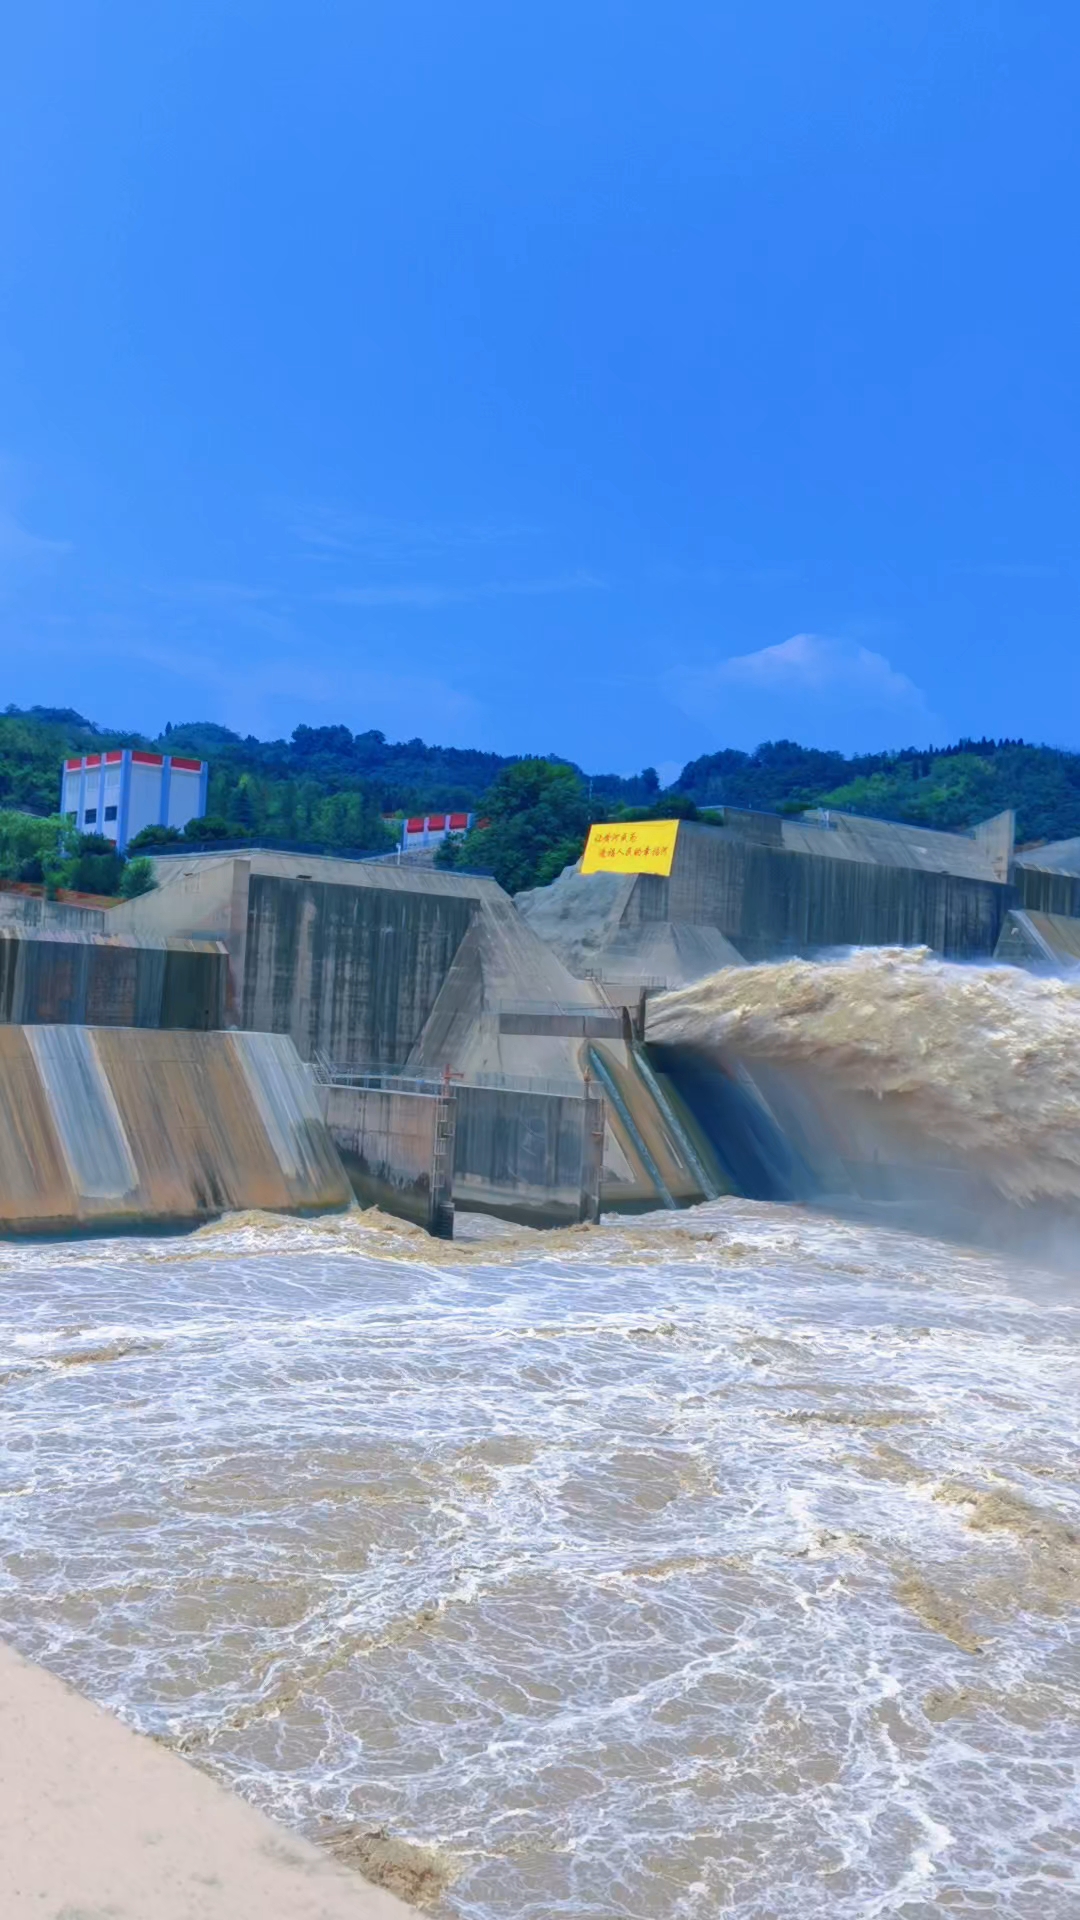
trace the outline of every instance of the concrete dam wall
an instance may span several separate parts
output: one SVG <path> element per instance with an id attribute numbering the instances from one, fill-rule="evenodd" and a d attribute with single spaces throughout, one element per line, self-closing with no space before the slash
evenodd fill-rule
<path id="1" fill-rule="evenodd" d="M 466 1085 L 458 1088 L 453 1188 L 455 1204 L 466 1210 L 492 1213 L 532 1226 L 554 1226 L 599 1217 L 605 1133 L 604 1103 L 598 1092 L 585 1097 L 508 1088 Z"/>
<path id="2" fill-rule="evenodd" d="M 290 1033 L 303 1056 L 317 1049 L 369 1067 L 400 1065 L 418 1035 L 481 899 L 501 892 L 491 880 L 319 856 L 299 856 L 254 849 L 249 853 L 202 854 L 154 859 L 156 890 L 111 911 L 110 926 L 160 942 L 175 937 L 221 940 L 229 953 L 229 1022 Z"/>
<path id="3" fill-rule="evenodd" d="M 573 972 L 650 985 L 686 985 L 725 965 L 860 946 L 926 946 L 948 958 L 964 959 L 992 955 L 1006 914 L 1017 898 L 1007 876 L 1012 817 L 990 822 L 967 837 L 842 815 L 794 820 L 728 810 L 723 825 L 684 822 L 679 826 L 670 875 L 566 872 L 552 884 L 517 896 L 522 916 Z"/>
<path id="4" fill-rule="evenodd" d="M 500 1038 L 497 1006 L 506 999 L 573 1001 L 595 1006 L 596 994 L 568 973 L 544 942 L 526 927 L 502 889 L 489 878 L 382 864 L 251 850 L 250 855 L 205 855 L 156 860 L 157 890 L 115 910 L 117 929 L 161 942 L 171 938 L 218 939 L 228 951 L 227 1019 L 232 1026 L 288 1033 L 305 1060 L 320 1054 L 342 1068 L 439 1076 L 446 1067 L 465 1073 L 502 1072 L 553 1079 L 577 1076 L 575 1050 L 567 1041 Z"/>
<path id="5" fill-rule="evenodd" d="M 420 1034 L 476 910 L 472 898 L 450 890 L 326 884 L 316 880 L 255 873 L 251 874 L 240 1018 L 245 1028 L 289 1033 L 304 1059 L 319 1049 L 342 1064 L 390 1068 L 402 1064 Z"/>
<path id="6" fill-rule="evenodd" d="M 130 935 L 110 935 L 0 927 L 0 1023 L 75 1024 L 211 1031 L 224 1025 L 228 959 L 223 943 L 172 938 L 162 943 Z"/>
<path id="7" fill-rule="evenodd" d="M 924 945 L 950 959 L 992 954 L 1011 898 L 1009 886 L 991 878 L 833 855 L 828 832 L 819 829 L 806 847 L 760 844 L 724 830 L 690 825 L 681 828 L 670 880 L 641 880 L 641 918 L 715 924 L 748 960 L 841 946 Z M 652 898 L 656 887 L 666 889 L 667 899 Z"/>
<path id="8" fill-rule="evenodd" d="M 328 1127 L 359 1200 L 416 1222 L 438 1237 L 453 1238 L 453 1210 L 488 1213 L 530 1226 L 558 1226 L 599 1217 L 605 1140 L 605 1103 L 596 1090 L 560 1094 L 505 1086 L 465 1085 L 400 1078 L 357 1075 L 354 1080 L 329 1081 L 318 1089 Z"/>
<path id="9" fill-rule="evenodd" d="M 287 1037 L 259 1034 L 137 1031 L 129 1028 L 36 1025 L 0 1027 L 0 1233 L 45 1234 L 192 1225 L 227 1211 L 257 1207 L 285 1212 L 325 1211 L 350 1204 L 350 1186 L 323 1119 L 307 1072 Z"/>
<path id="10" fill-rule="evenodd" d="M 1043 869 L 1030 864 L 1017 862 L 1014 873 L 1018 901 L 1021 908 L 1059 917 L 1080 918 L 1080 875 L 1066 871 Z"/>

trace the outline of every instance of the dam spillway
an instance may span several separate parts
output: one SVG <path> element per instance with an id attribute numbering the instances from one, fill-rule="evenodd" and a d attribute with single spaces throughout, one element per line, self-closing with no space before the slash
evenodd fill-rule
<path id="1" fill-rule="evenodd" d="M 1076 1638 L 1075 1311 L 1068 1282 L 933 1240 L 896 1231 L 936 1165 L 1025 1220 L 1067 1206 L 1075 1183 L 1079 1001 L 1070 982 L 908 950 L 726 969 L 680 992 L 616 997 L 610 982 L 568 987 L 500 899 L 479 900 L 423 1018 L 428 1109 L 476 1100 L 467 1160 L 499 1212 L 567 1149 L 557 1102 L 606 1106 L 600 1223 L 541 1234 L 474 1218 L 451 1246 L 403 1222 L 325 1205 L 344 1131 L 393 1186 L 398 1115 L 335 1113 L 291 1034 L 35 1025 L 2 1027 L 0 1166 L 46 1167 L 78 1225 L 124 1239 L 1 1246 L 0 1333 L 5 1383 L 0 1419 L 0 1624 L 15 1644 L 317 1840 L 403 1836 L 422 1857 L 439 1915 L 474 1920 L 630 1906 L 646 1920 L 790 1910 L 859 1920 L 873 1905 L 967 1907 L 1072 1920 Z M 283 929 L 280 1017 L 308 1033 L 313 1002 L 333 1016 L 334 951 L 318 930 L 351 922 L 299 883 L 262 892 L 263 956 Z M 244 1205 L 307 1212 L 304 1152 L 330 1164 L 317 1219 L 273 1219 Z M 509 1059 L 553 1072 L 518 1102 Z M 156 1231 L 171 1220 L 197 1229 L 180 1243 Z M 398 994 L 392 1019 L 424 1011 Z M 263 1144 L 237 1153 L 255 1119 Z"/>
<path id="2" fill-rule="evenodd" d="M 923 950 L 867 950 L 823 964 L 798 961 L 727 972 L 649 1002 L 648 1051 L 672 1081 L 741 1191 L 762 1198 L 792 1200 L 983 1245 L 1011 1246 L 1029 1255 L 1074 1264 L 1080 1206 L 1080 978 L 1048 976 L 999 965 L 952 966 Z"/>
<path id="3" fill-rule="evenodd" d="M 878 1212 L 965 1236 L 997 1230 L 1002 1194 L 1009 1230 L 1036 1195 L 1018 1194 L 959 1137 L 906 1125 L 898 1090 L 842 1084 L 828 1050 L 797 1059 L 777 1045 L 792 966 L 804 981 L 862 980 L 857 1019 L 872 1022 L 874 993 L 886 1009 L 899 965 L 876 947 L 842 976 L 818 941 L 897 928 L 971 954 L 972 979 L 992 947 L 1035 972 L 1080 952 L 1080 924 L 1010 905 L 1030 868 L 1011 856 L 1008 815 L 965 838 L 840 817 L 811 824 L 732 814 L 724 826 L 681 826 L 669 876 L 575 872 L 515 904 L 487 877 L 257 850 L 159 857 L 157 890 L 109 912 L 109 934 L 5 928 L 0 948 L 0 1023 L 8 1022 L 7 1141 L 0 1140 L 0 1219 L 18 1230 L 192 1221 L 245 1205 L 306 1209 L 361 1198 L 449 1232 L 452 1205 L 551 1226 L 608 1212 L 684 1207 L 727 1193 Z M 262 1041 L 319 1151 L 284 1174 L 275 1116 L 241 1072 L 237 1107 L 223 1063 L 257 1059 Z M 732 1007 L 774 997 L 778 1018 L 767 1044 L 734 1032 Z M 445 1168 L 447 1127 L 425 1108 L 445 1079 L 454 1094 L 457 1165 Z M 813 958 L 746 961 L 746 953 L 795 941 L 815 948 Z M 722 1034 L 703 1015 L 707 980 L 726 1009 Z M 206 1040 L 206 1048 L 162 1050 L 168 1029 Z M 604 1109 L 599 1172 L 589 1103 L 594 1093 Z M 1073 1204 L 1061 1193 L 1042 1196 L 1042 1215 Z M 153 1059 L 134 1093 L 126 1064 Z M 109 1075 L 124 1079 L 128 1118 L 118 1122 L 119 1099 Z M 334 1087 L 312 1099 L 311 1070 Z M 956 972 L 935 976 L 947 1000 Z"/>
<path id="4" fill-rule="evenodd" d="M 256 1208 L 288 1212 L 324 1212 L 350 1203 L 351 1191 L 311 1088 L 288 1038 L 267 1034 L 172 1032 L 74 1026 L 0 1026 L 0 1233 L 43 1234 L 195 1225 L 222 1212 Z"/>

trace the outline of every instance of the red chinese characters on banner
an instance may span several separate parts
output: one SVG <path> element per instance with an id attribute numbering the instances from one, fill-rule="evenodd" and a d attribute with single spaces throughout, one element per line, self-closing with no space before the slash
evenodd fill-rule
<path id="1" fill-rule="evenodd" d="M 603 871 L 619 873 L 647 873 L 669 876 L 674 856 L 679 821 L 596 824 L 591 830 L 580 870 L 585 874 Z"/>

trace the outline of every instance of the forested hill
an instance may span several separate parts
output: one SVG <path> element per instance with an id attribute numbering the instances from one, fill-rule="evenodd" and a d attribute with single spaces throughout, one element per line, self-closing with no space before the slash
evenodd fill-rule
<path id="1" fill-rule="evenodd" d="M 161 736 L 151 737 L 98 725 L 71 709 L 38 706 L 25 710 L 9 705 L 0 716 L 0 806 L 49 815 L 59 806 L 60 767 L 66 756 L 128 746 L 204 758 L 211 764 L 208 815 L 239 833 L 358 850 L 379 850 L 394 842 L 381 820 L 384 814 L 477 809 L 501 772 L 515 763 L 513 758 L 479 750 L 431 746 L 419 739 L 392 744 L 376 729 L 355 735 L 346 726 L 297 727 L 289 740 L 263 741 L 206 721 L 169 726 Z M 650 804 L 658 789 L 658 778 L 652 773 L 635 778 L 600 774 L 592 779 L 598 808 Z"/>
<path id="2" fill-rule="evenodd" d="M 1009 807 L 1017 811 L 1017 833 L 1020 843 L 1080 836 L 1080 754 L 1015 740 L 963 739 L 952 747 L 849 757 L 784 741 L 764 744 L 751 755 L 729 749 L 689 762 L 678 781 L 679 790 L 701 807 L 734 806 L 797 812 L 809 806 L 823 806 L 947 830 L 962 830 Z"/>
<path id="3" fill-rule="evenodd" d="M 209 722 L 177 724 L 155 739 L 99 726 L 68 708 L 8 708 L 0 717 L 0 806 L 49 815 L 57 808 L 60 764 L 68 755 L 126 744 L 206 758 L 211 766 L 209 813 L 235 833 L 366 850 L 390 844 L 382 814 L 484 807 L 486 796 L 514 759 L 478 750 L 432 746 L 418 739 L 393 744 L 375 729 L 354 735 L 346 726 L 296 728 L 289 740 L 261 741 Z M 628 809 L 661 810 L 668 801 L 682 812 L 727 805 L 794 812 L 819 805 L 960 830 L 1006 807 L 1016 808 L 1021 842 L 1080 834 L 1080 755 L 1055 748 L 983 739 L 945 748 L 850 757 L 779 740 L 750 754 L 728 749 L 691 761 L 665 796 L 652 768 L 632 777 L 587 773 L 551 758 L 581 779 L 593 818 Z"/>

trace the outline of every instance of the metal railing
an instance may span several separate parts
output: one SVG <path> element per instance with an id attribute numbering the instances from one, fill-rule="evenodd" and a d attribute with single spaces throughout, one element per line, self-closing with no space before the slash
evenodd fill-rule
<path id="1" fill-rule="evenodd" d="M 543 1077 L 479 1071 L 463 1074 L 454 1072 L 441 1076 L 415 1075 L 393 1068 L 355 1066 L 336 1062 L 320 1050 L 315 1050 L 309 1065 L 314 1078 L 319 1085 L 352 1087 L 362 1090 L 411 1093 L 435 1097 L 461 1088 L 476 1087 L 524 1093 L 534 1093 L 580 1098 L 591 1092 L 592 1097 L 599 1097 L 601 1090 L 594 1080 L 590 1088 L 582 1079 Z"/>
<path id="2" fill-rule="evenodd" d="M 169 842 L 159 846 L 150 846 L 135 850 L 155 859 L 189 858 L 228 853 L 255 854 L 266 852 L 325 858 L 359 863 L 380 861 L 389 857 L 381 853 L 336 847 L 321 843 L 307 843 L 260 836 L 258 840 L 246 840 L 229 837 L 218 840 Z"/>
<path id="3" fill-rule="evenodd" d="M 314 1078 L 319 1085 L 353 1087 L 361 1090 L 395 1092 L 441 1096 L 460 1083 L 457 1077 L 438 1077 L 406 1074 L 393 1069 L 361 1068 L 335 1062 L 324 1053 L 316 1049 L 309 1064 Z"/>
<path id="4" fill-rule="evenodd" d="M 483 1087 L 522 1093 L 543 1093 L 565 1097 L 583 1098 L 588 1090 L 583 1079 L 555 1078 L 507 1074 L 498 1072 L 472 1072 L 459 1085 Z M 593 1097 L 598 1097 L 600 1090 L 594 1081 L 591 1090 Z"/>

